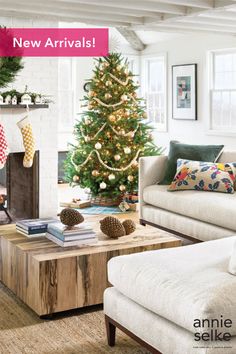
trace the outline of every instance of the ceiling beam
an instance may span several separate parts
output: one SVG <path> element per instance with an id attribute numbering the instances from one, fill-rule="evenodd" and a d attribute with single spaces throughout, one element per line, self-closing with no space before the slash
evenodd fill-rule
<path id="1" fill-rule="evenodd" d="M 34 13 L 37 14 L 50 16 L 64 18 L 64 20 L 68 20 L 73 19 L 74 22 L 75 18 L 78 22 L 82 21 L 88 21 L 93 20 L 100 21 L 100 25 L 102 25 L 103 21 L 113 21 L 118 24 L 121 23 L 121 25 L 138 24 L 142 24 L 143 22 L 142 18 L 135 17 L 115 14 L 107 16 L 106 14 L 98 13 L 82 12 L 84 11 L 74 10 L 75 11 L 60 9 L 56 9 L 52 7 L 45 8 L 40 5 L 36 6 L 35 5 L 31 8 L 26 5 L 21 5 L 12 3 L 11 5 L 6 3 L 2 5 L 0 1 L 1 14 L 3 14 L 3 11 L 16 11 L 21 13 L 32 14 Z"/>
<path id="2" fill-rule="evenodd" d="M 173 5 L 162 3 L 155 3 L 149 0 L 141 1 L 143 0 L 131 0 L 127 1 L 123 0 L 112 0 L 114 1 L 108 0 L 67 0 L 68 1 L 66 2 L 72 3 L 89 4 L 97 6 L 109 6 L 114 8 L 125 9 L 135 9 L 147 11 L 166 13 L 178 15 L 185 15 L 186 13 L 186 7 L 184 6 Z M 66 1 L 66 0 L 58 0 L 59 2 L 64 1 Z"/>
<path id="3" fill-rule="evenodd" d="M 211 25 L 231 27 L 236 27 L 236 16 L 234 20 L 232 19 L 221 19 L 221 21 L 218 20 L 220 19 L 215 18 L 203 17 L 197 16 L 199 17 L 183 17 L 183 18 L 178 20 L 177 22 L 180 23 L 190 23 L 201 24 L 206 25 L 204 24 Z"/>
<path id="4" fill-rule="evenodd" d="M 97 6 L 91 5 L 81 4 L 77 2 L 72 2 L 53 0 L 40 0 L 40 5 L 42 5 L 46 8 L 53 8 L 57 10 L 60 9 L 75 11 L 73 10 L 95 13 L 110 14 L 114 14 L 114 7 L 108 6 Z M 130 15 L 133 17 L 139 17 L 148 16 L 152 15 L 154 17 L 161 18 L 161 13 L 156 13 L 152 11 L 148 11 L 133 9 L 128 9 L 116 8 L 115 14 L 120 15 Z M 32 0 L 20 0 L 21 4 L 24 4 L 29 6 L 33 9 L 36 4 L 37 7 L 37 3 L 32 3 Z M 15 5 L 19 5 L 19 2 L 16 0 L 8 0 L 7 4 Z M 1 3 L 5 4 L 7 2 L 0 0 L 0 5 Z"/>
<path id="5" fill-rule="evenodd" d="M 210 9 L 214 7 L 214 0 L 151 0 L 149 1 L 158 2 L 165 2 L 166 4 L 179 5 L 190 7 L 193 7 L 205 9 Z"/>
<path id="6" fill-rule="evenodd" d="M 116 27 L 117 31 L 126 39 L 132 48 L 138 51 L 141 51 L 145 49 L 145 45 L 143 43 L 134 31 L 127 28 L 121 27 Z"/>
<path id="7" fill-rule="evenodd" d="M 127 26 L 130 25 L 124 22 L 117 21 L 107 18 L 106 20 L 102 20 L 92 19 L 90 18 L 86 20 L 85 18 L 81 18 L 78 16 L 68 16 L 57 14 L 44 14 L 36 13 L 34 10 L 33 12 L 21 9 L 22 10 L 1 10 L 1 16 L 6 17 L 11 17 L 28 19 L 29 17 L 34 19 L 41 20 L 43 14 L 43 19 L 46 20 L 56 22 L 56 26 L 59 21 L 64 22 L 69 22 L 86 23 L 90 25 L 100 26 L 107 27 Z"/>
<path id="8" fill-rule="evenodd" d="M 194 29 L 195 30 L 203 30 L 217 32 L 222 32 L 232 34 L 236 34 L 236 27 L 230 26 L 224 27 L 213 25 L 203 24 L 176 22 L 174 23 L 157 23 L 156 25 L 157 29 L 159 26 L 171 28 L 178 28 L 188 30 Z"/>
<path id="9" fill-rule="evenodd" d="M 220 19 L 231 20 L 235 21 L 236 19 L 236 12 L 232 11 L 213 11 L 211 12 L 207 12 L 199 15 L 199 18 L 205 18 Z"/>

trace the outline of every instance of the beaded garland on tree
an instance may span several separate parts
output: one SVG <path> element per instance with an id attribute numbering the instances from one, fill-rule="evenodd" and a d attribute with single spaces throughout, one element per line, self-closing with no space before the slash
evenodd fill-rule
<path id="1" fill-rule="evenodd" d="M 88 110 L 83 113 L 82 118 L 75 126 L 75 134 L 78 144 L 71 147 L 66 163 L 66 175 L 69 181 L 75 185 L 78 184 L 83 188 L 89 188 L 93 196 L 103 196 L 116 197 L 127 192 L 131 193 L 137 189 L 138 177 L 138 160 L 140 156 L 159 155 L 161 150 L 153 143 L 151 133 L 152 128 L 143 122 L 146 117 L 145 107 L 143 104 L 143 99 L 137 97 L 136 91 L 140 86 L 133 81 L 134 76 L 128 68 L 128 61 L 123 59 L 121 55 L 116 53 L 111 53 L 108 57 L 100 58 L 94 70 L 94 76 L 89 82 L 90 91 L 84 98 L 84 105 Z"/>

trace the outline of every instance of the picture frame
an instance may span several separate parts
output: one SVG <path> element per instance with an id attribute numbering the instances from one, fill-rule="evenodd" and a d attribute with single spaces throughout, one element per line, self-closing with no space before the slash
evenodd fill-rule
<path id="1" fill-rule="evenodd" d="M 172 118 L 178 120 L 197 120 L 197 64 L 183 64 L 181 65 L 173 65 L 172 68 Z"/>

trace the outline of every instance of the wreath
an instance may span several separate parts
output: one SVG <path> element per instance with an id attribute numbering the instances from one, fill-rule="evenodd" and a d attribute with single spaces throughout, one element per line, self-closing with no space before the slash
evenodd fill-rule
<path id="1" fill-rule="evenodd" d="M 5 87 L 15 79 L 15 77 L 19 70 L 23 69 L 22 57 L 19 55 L 20 56 L 10 57 L 1 57 L 0 60 L 0 88 Z M 1 38 L 0 43 L 3 48 L 5 42 L 6 36 L 5 38 L 6 34 L 9 38 L 12 37 L 11 32 L 9 31 L 5 28 L 0 26 L 0 30 L 2 29 L 5 31 L 1 31 L 0 40 Z"/>

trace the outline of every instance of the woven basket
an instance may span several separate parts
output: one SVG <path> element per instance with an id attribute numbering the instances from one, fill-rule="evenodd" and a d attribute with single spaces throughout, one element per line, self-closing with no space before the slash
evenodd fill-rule
<path id="1" fill-rule="evenodd" d="M 117 198 L 113 198 L 97 196 L 91 198 L 91 204 L 97 206 L 102 206 L 106 207 L 113 206 L 117 206 L 121 203 L 123 199 L 122 196 L 116 197 Z"/>

